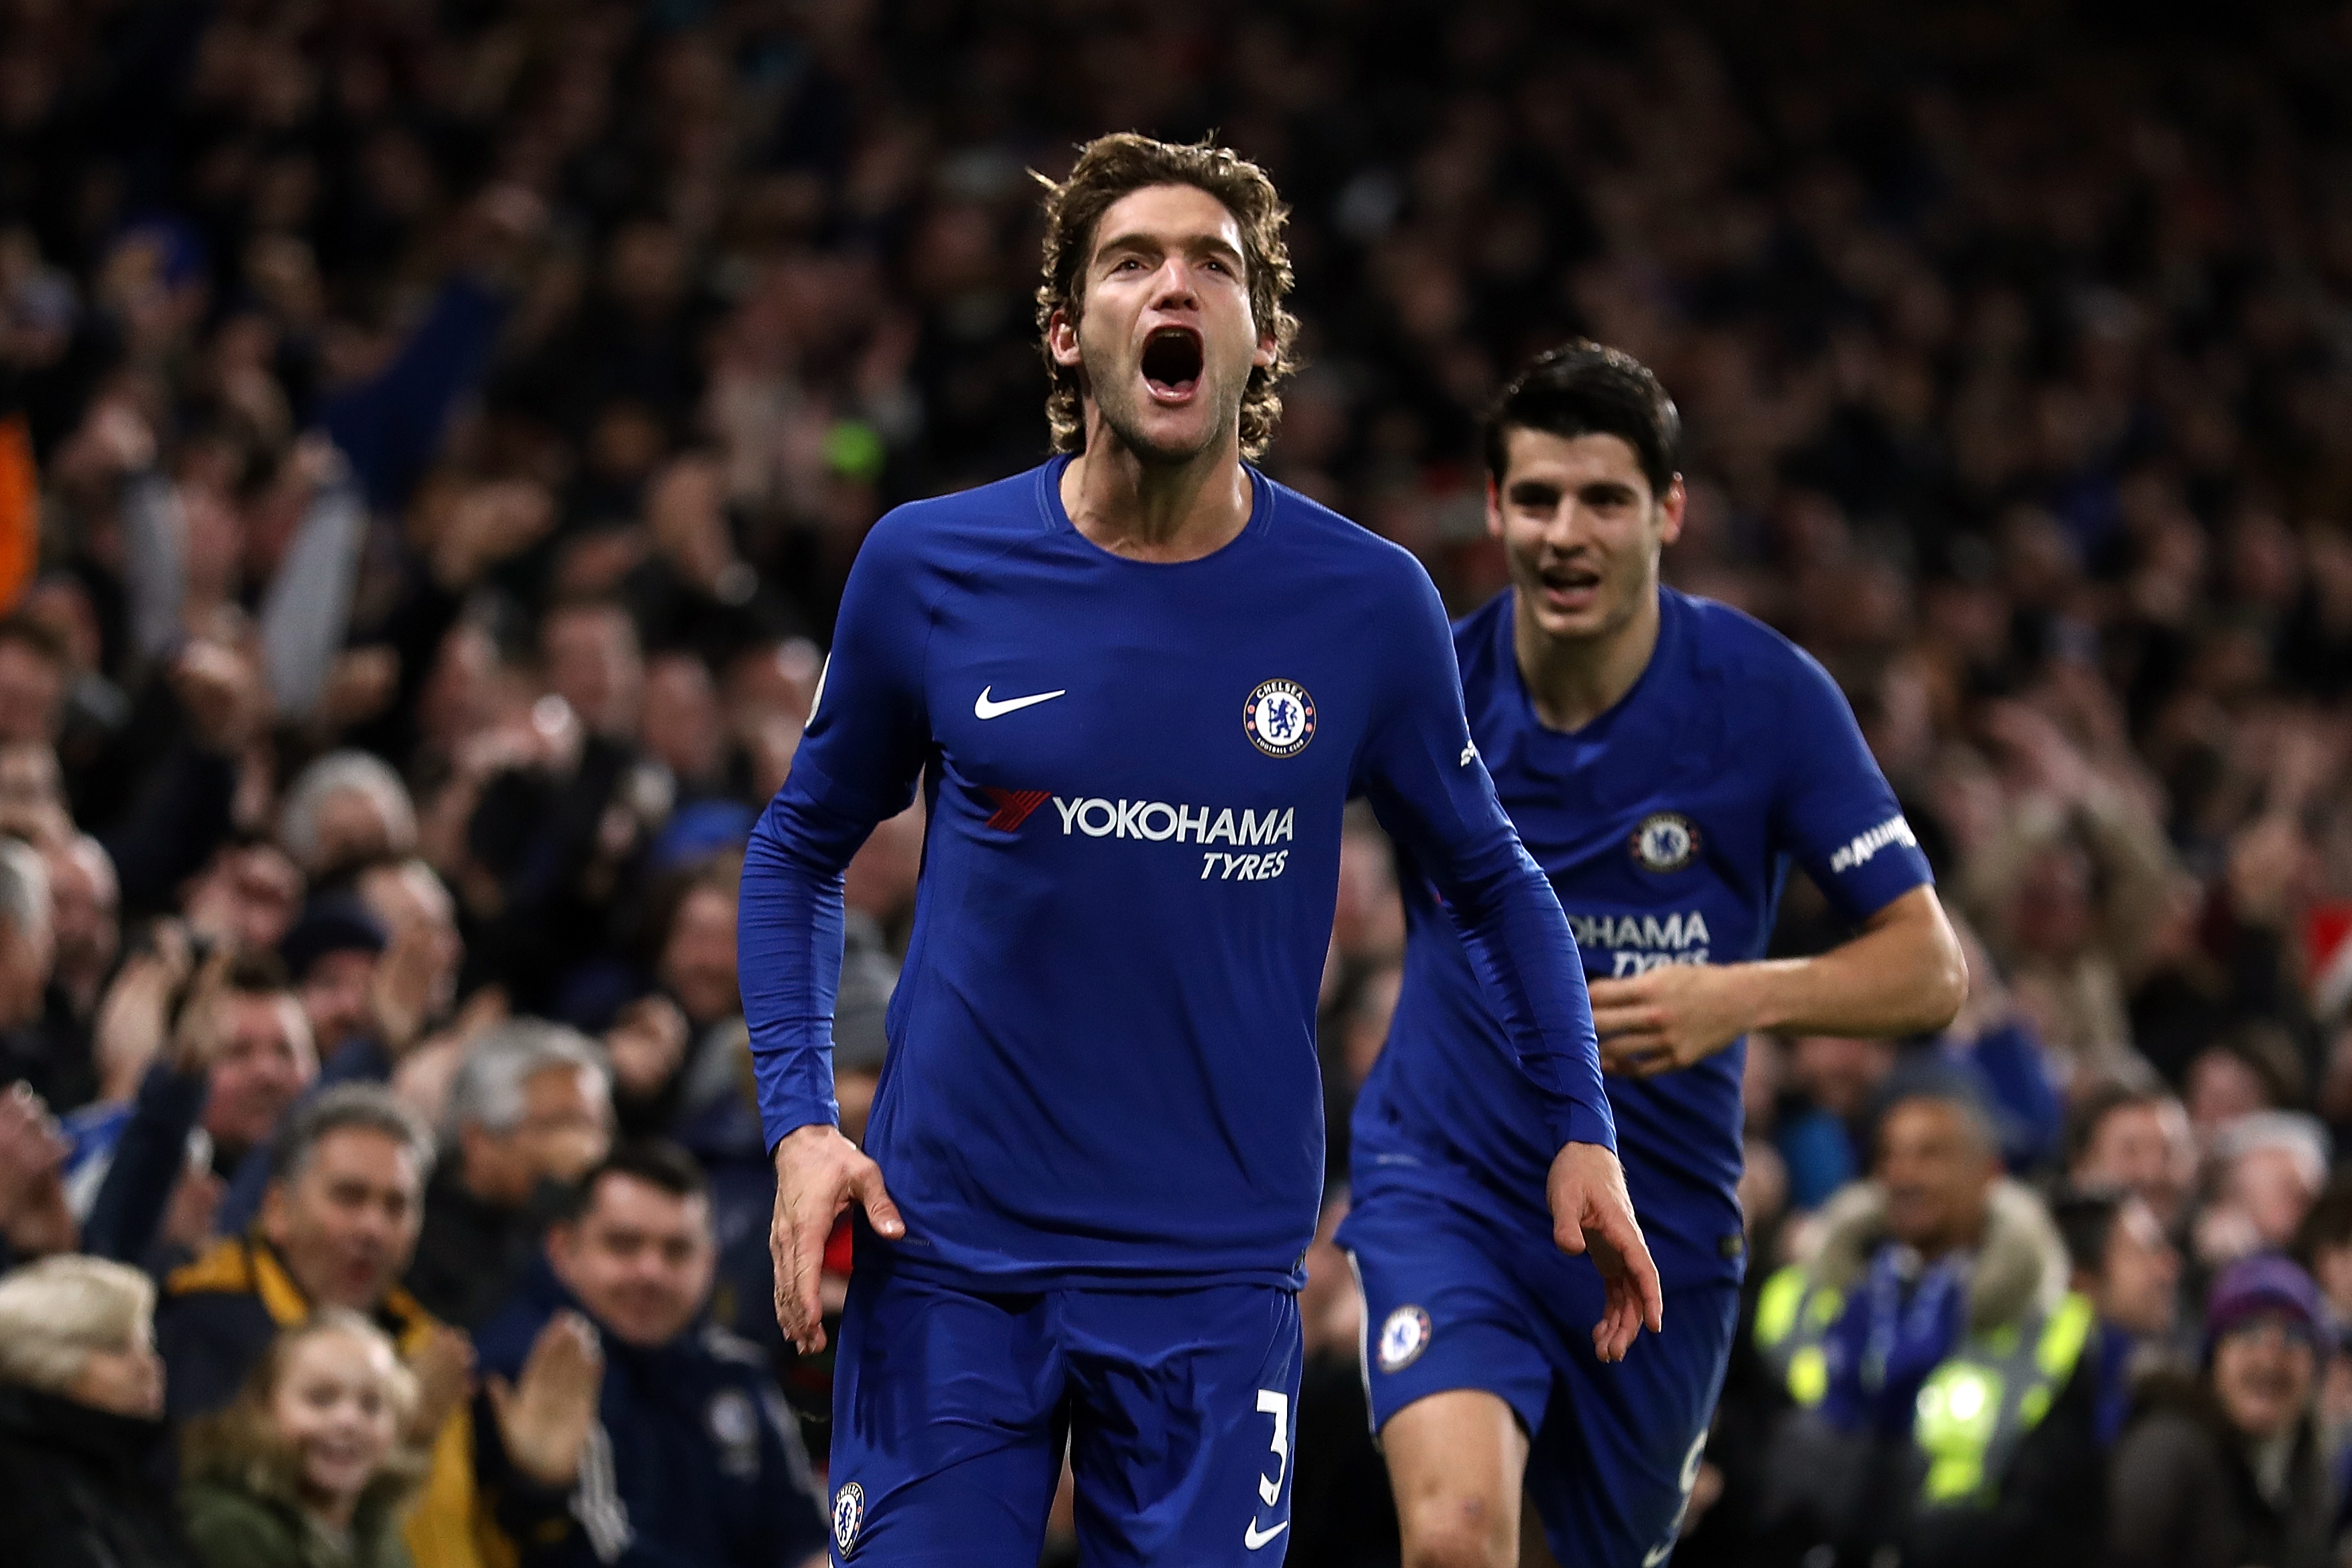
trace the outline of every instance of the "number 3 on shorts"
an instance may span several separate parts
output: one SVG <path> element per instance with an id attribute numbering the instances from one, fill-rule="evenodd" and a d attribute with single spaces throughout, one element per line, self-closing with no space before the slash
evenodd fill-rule
<path id="1" fill-rule="evenodd" d="M 1264 1505 L 1271 1509 L 1277 1503 L 1288 1474 L 1289 1445 L 1287 1427 L 1291 1398 L 1286 1394 L 1277 1390 L 1260 1389 L 1257 1397 L 1257 1412 L 1273 1416 L 1273 1431 L 1270 1448 L 1274 1459 L 1274 1471 L 1270 1477 L 1261 1471 L 1256 1490 Z M 1243 1541 L 1247 1551 L 1256 1552 L 1290 1529 L 1288 1519 L 1261 1530 L 1255 1515 L 1250 1521 Z"/>
<path id="2" fill-rule="evenodd" d="M 1275 1471 L 1271 1479 L 1261 1473 L 1257 1489 L 1263 1502 L 1270 1507 L 1277 1502 L 1286 1475 L 1289 1448 L 1287 1435 L 1287 1418 L 1290 1403 L 1288 1396 L 1276 1390 L 1262 1389 L 1258 1391 L 1257 1411 L 1273 1416 L 1271 1448 L 1275 1462 Z"/>

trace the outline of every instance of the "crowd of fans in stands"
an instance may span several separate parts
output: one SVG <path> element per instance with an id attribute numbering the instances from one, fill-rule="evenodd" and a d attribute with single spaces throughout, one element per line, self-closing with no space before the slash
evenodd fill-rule
<path id="1" fill-rule="evenodd" d="M 1269 167 L 1291 202 L 1305 357 L 1268 469 L 1416 550 L 1462 610 L 1499 587 L 1470 440 L 1481 402 L 1524 354 L 1579 330 L 1636 353 L 1681 401 L 1692 504 L 1668 576 L 1780 625 L 1841 678 L 1969 936 L 1971 999 L 1940 1040 L 1755 1040 L 1747 1061 L 1752 1312 L 1685 1525 L 1688 1562 L 2033 1561 L 2300 1564 L 2333 1561 L 2352 1416 L 2352 1176 L 2333 1175 L 2352 1106 L 2352 14 L 2338 6 L 1692 5 L 880 3 L 789 0 L 9 0 L 0 6 L 0 411 L 22 421 L 39 471 L 38 569 L 0 629 L 0 1520 L 45 1563 L 469 1565 L 497 1562 L 801 1563 L 824 1530 L 802 1439 L 823 1451 L 825 1367 L 790 1356 L 770 1318 L 765 1164 L 734 977 L 735 851 L 793 759 L 847 561 L 887 504 L 1012 472 L 1044 455 L 1033 184 L 1102 129 L 1220 135 Z M 1958 1530 L 1911 1509 L 1922 1400 L 1958 1344 L 2074 1293 L 2087 1304 L 2070 1375 Z M 1361 1435 L 1353 1291 L 1328 1244 L 1313 1253 L 1293 1561 L 1354 1567 L 1395 1552 L 1379 1460 Z M 1370 822 L 1350 829 L 1323 1013 L 1335 1190 L 1344 1190 L 1346 1104 L 1382 1043 L 1402 939 L 1391 865 Z M 838 1059 L 845 1125 L 863 1125 L 921 846 L 920 810 L 882 828 L 854 866 Z M 1887 1276 L 1917 1302 L 1810 1400 L 1773 1311 Z M 1834 941 L 1819 898 L 1791 887 L 1779 943 Z"/>

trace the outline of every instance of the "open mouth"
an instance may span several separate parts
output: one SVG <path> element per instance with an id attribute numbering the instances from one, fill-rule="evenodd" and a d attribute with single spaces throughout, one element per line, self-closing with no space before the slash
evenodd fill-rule
<path id="1" fill-rule="evenodd" d="M 1146 384 L 1156 399 L 1168 402 L 1186 401 L 1197 387 L 1203 367 L 1203 350 L 1199 333 L 1185 328 L 1164 328 L 1155 330 L 1147 340 L 1139 364 Z"/>
<path id="2" fill-rule="evenodd" d="M 1543 567 L 1537 575 L 1548 597 L 1557 601 L 1578 602 L 1589 598 L 1601 585 L 1601 574 L 1585 567 L 1570 565 Z"/>

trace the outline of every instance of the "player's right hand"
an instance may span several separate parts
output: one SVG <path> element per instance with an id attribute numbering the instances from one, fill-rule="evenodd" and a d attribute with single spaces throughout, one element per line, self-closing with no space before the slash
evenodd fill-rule
<path id="1" fill-rule="evenodd" d="M 802 1354 L 815 1354 L 826 1345 L 819 1289 L 825 1244 L 838 1216 L 854 1201 L 860 1203 L 875 1233 L 888 1239 L 904 1236 L 905 1224 L 888 1196 L 878 1166 L 831 1124 L 813 1124 L 796 1129 L 778 1143 L 773 1156 L 778 1186 L 771 1237 L 777 1320 L 785 1336 Z"/>
<path id="2" fill-rule="evenodd" d="M 1547 1197 L 1554 1219 L 1556 1242 L 1565 1252 L 1591 1254 L 1604 1280 L 1604 1312 L 1592 1332 L 1596 1355 L 1604 1363 L 1622 1361 L 1644 1324 L 1654 1333 L 1663 1331 L 1663 1300 L 1660 1278 L 1634 1214 L 1619 1160 L 1607 1146 L 1571 1142 L 1561 1148 L 1549 1170 Z"/>

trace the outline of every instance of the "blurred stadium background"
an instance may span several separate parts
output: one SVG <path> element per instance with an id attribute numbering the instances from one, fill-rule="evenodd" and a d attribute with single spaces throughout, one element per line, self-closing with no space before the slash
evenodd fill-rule
<path id="1" fill-rule="evenodd" d="M 2352 1317 L 2352 1190 L 2332 1185 L 2352 1089 L 2352 9 L 2340 5 L 1636 3 L 818 0 L 4 0 L 0 45 L 0 824 L 46 860 L 47 910 L 0 905 L 0 1069 L 72 1120 L 59 1176 L 86 1230 L 114 1137 L 158 1046 L 123 1036 L 113 1002 L 168 920 L 285 954 L 324 1058 L 419 1019 L 370 1071 L 437 1122 L 471 1042 L 499 1010 L 556 1018 L 605 1041 L 623 1131 L 683 1139 L 720 1186 L 720 1317 L 763 1343 L 803 1408 L 824 1408 L 824 1367 L 792 1362 L 765 1318 L 762 1166 L 735 1073 L 731 851 L 789 764 L 845 573 L 865 531 L 891 504 L 1003 476 L 1046 451 L 1035 322 L 1036 185 L 1104 130 L 1217 137 L 1268 167 L 1290 204 L 1305 359 L 1266 468 L 1416 552 L 1459 612 L 1500 588 L 1473 437 L 1483 403 L 1525 355 L 1582 333 L 1653 366 L 1685 416 L 1691 519 L 1666 573 L 1785 630 L 1838 676 L 1969 928 L 1977 993 L 1942 1041 L 1759 1040 L 1749 1068 L 1751 1276 L 1803 1251 L 1822 1207 L 1867 1171 L 1872 1112 L 1913 1055 L 1976 1063 L 2020 1176 L 2079 1176 L 2119 1085 L 2174 1139 L 2138 1180 L 2186 1259 L 2179 1344 L 2193 1357 L 2203 1281 L 2239 1255 L 2293 1248 Z M 1309 1291 L 1312 1375 L 1294 1563 L 1394 1561 L 1377 1458 L 1355 1432 L 1353 1301 L 1324 1248 Z M 1385 847 L 1368 823 L 1351 833 L 1324 1006 L 1334 1184 L 1345 1185 L 1345 1108 L 1383 1036 L 1402 932 Z M 907 933 L 921 823 L 890 823 L 851 873 L 853 981 L 843 1027 L 851 1114 L 883 1052 L 876 1017 Z M 1749 1408 L 1721 1427 L 1685 1561 L 1760 1561 L 1740 1513 L 1764 1419 Z M 229 1159 L 196 1169 L 134 1261 L 187 1255 L 238 1213 Z M 2331 1456 L 2352 1415 L 2352 1371 L 2339 1355 L 2315 1419 Z M 1835 941 L 1823 904 L 1792 888 L 1780 948 Z M 18 1257 L 71 1247 L 25 1199 L 10 1237 Z M 366 882 L 412 854 L 421 892 Z"/>

